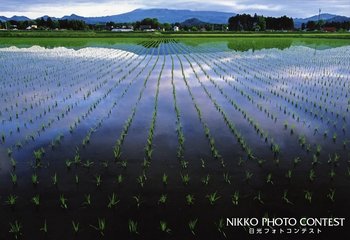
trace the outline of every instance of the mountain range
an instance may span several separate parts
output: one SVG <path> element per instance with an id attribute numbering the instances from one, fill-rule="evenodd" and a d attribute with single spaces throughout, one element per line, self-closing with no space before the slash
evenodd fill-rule
<path id="1" fill-rule="evenodd" d="M 111 22 L 131 22 L 140 21 L 146 18 L 157 18 L 159 22 L 164 23 L 170 23 L 183 22 L 189 19 L 194 18 L 210 23 L 227 23 L 229 18 L 236 15 L 235 13 L 224 12 L 210 11 L 201 11 L 183 10 L 161 9 L 137 9 L 130 12 L 125 13 L 116 15 L 97 17 L 89 17 L 79 16 L 75 14 L 63 16 L 62 18 L 51 17 L 52 20 L 64 19 L 73 20 L 82 20 L 90 24 L 102 23 Z M 31 20 L 24 16 L 14 16 L 9 18 L 0 15 L 0 21 L 17 20 L 15 21 Z M 46 20 L 49 16 L 46 15 L 42 17 Z"/>
<path id="2" fill-rule="evenodd" d="M 226 12 L 208 11 L 177 10 L 160 8 L 156 8 L 152 9 L 137 9 L 130 12 L 125 13 L 116 15 L 97 17 L 89 17 L 79 16 L 75 14 L 63 16 L 62 18 L 51 17 L 52 20 L 64 19 L 73 20 L 82 20 L 86 22 L 91 24 L 111 22 L 132 22 L 139 21 L 145 18 L 157 18 L 159 22 L 163 23 L 167 22 L 170 23 L 183 22 L 189 19 L 197 19 L 202 22 L 211 23 L 215 23 L 222 24 L 227 23 L 229 18 L 236 15 L 235 13 Z M 325 13 L 320 15 L 320 19 L 329 22 L 336 21 L 334 22 L 350 21 L 349 17 L 342 16 L 331 14 Z M 295 27 L 299 29 L 302 23 L 306 23 L 309 21 L 317 21 L 319 16 L 316 15 L 311 17 L 305 18 L 294 18 Z M 17 20 L 17 21 L 30 20 L 27 16 L 15 16 L 8 18 L 0 15 L 0 21 Z M 42 17 L 46 20 L 49 16 L 46 15 Z"/>

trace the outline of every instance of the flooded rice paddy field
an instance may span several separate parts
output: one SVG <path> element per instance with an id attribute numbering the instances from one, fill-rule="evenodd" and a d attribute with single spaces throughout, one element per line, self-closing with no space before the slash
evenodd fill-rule
<path id="1" fill-rule="evenodd" d="M 226 227 L 226 218 L 239 217 L 350 217 L 350 212 L 350 123 L 350 42 L 334 40 L 254 39 L 220 40 L 135 39 L 123 42 L 92 42 L 72 39 L 60 44 L 57 40 L 38 41 L 39 45 L 22 39 L 15 44 L 1 42 L 0 55 L 0 239 L 116 239 L 231 239 L 235 237 L 250 239 L 246 229 Z M 344 229 L 324 229 L 323 237 L 344 233 Z"/>

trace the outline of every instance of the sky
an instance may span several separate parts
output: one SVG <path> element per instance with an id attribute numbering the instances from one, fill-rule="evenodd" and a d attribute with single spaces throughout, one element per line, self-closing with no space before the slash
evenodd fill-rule
<path id="1" fill-rule="evenodd" d="M 114 15 L 131 11 L 138 8 L 159 8 L 180 9 L 201 10 L 220 11 L 236 13 L 240 13 L 261 14 L 267 16 L 280 16 L 285 15 L 293 17 L 308 17 L 318 14 L 319 7 L 325 13 L 331 13 L 350 17 L 350 0 L 191 0 L 187 1 L 179 0 L 63 0 L 0 0 L 0 15 L 8 17 L 15 15 L 23 15 L 32 18 L 36 18 L 45 15 L 56 17 L 60 17 L 74 13 L 85 17 Z"/>

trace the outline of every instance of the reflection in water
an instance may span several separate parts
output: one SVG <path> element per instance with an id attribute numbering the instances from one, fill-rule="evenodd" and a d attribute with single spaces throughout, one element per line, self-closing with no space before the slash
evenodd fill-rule
<path id="1" fill-rule="evenodd" d="M 350 41 L 346 39 L 324 39 L 302 38 L 275 38 L 271 37 L 231 38 L 227 37 L 225 38 L 150 38 L 146 40 L 141 38 L 119 38 L 115 39 L 111 38 L 62 38 L 58 39 L 52 38 L 39 38 L 35 39 L 31 38 L 4 38 L 0 39 L 0 48 L 5 47 L 16 46 L 22 48 L 27 48 L 35 45 L 47 48 L 63 47 L 76 49 L 76 50 L 87 47 L 92 47 L 113 48 L 125 50 L 129 49 L 130 45 L 136 45 L 145 48 L 158 48 L 160 44 L 182 43 L 186 46 L 192 47 L 192 51 L 198 51 L 198 48 L 202 48 L 204 47 L 211 51 L 227 51 L 231 50 L 243 52 L 251 50 L 254 51 L 264 49 L 269 49 L 274 48 L 282 50 L 294 46 L 304 46 L 318 50 L 322 50 L 350 45 Z M 140 49 L 136 48 L 135 52 Z"/>
<path id="2" fill-rule="evenodd" d="M 253 39 L 249 40 L 245 39 L 238 39 L 232 40 L 227 43 L 227 47 L 232 50 L 243 52 L 251 50 L 254 52 L 254 51 L 264 49 L 269 49 L 274 48 L 278 49 L 283 50 L 290 47 L 293 43 L 293 39 L 283 39 L 285 38 L 277 39 L 262 38 L 260 39 Z"/>

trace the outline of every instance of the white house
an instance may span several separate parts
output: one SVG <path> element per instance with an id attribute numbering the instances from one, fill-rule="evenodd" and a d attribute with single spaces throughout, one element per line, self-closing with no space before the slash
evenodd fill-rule
<path id="1" fill-rule="evenodd" d="M 110 31 L 115 32 L 132 32 L 133 30 L 134 29 L 126 28 L 114 28 Z"/>
<path id="2" fill-rule="evenodd" d="M 178 26 L 174 26 L 173 31 L 177 32 L 178 30 L 179 32 L 179 27 Z"/>
<path id="3" fill-rule="evenodd" d="M 123 26 L 120 28 L 121 27 L 115 28 L 112 26 L 112 30 L 110 31 L 117 32 L 130 32 L 134 31 L 133 26 L 132 25 L 128 26 Z"/>
<path id="4" fill-rule="evenodd" d="M 28 30 L 37 29 L 37 25 L 32 25 L 30 26 L 29 26 L 25 29 Z"/>

